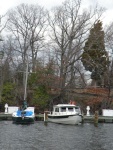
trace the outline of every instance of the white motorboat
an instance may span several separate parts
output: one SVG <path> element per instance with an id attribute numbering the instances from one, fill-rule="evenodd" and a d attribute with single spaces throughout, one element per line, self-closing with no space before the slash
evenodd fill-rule
<path id="1" fill-rule="evenodd" d="M 63 124 L 71 124 L 73 125 L 78 124 L 82 122 L 82 116 L 81 112 L 80 107 L 72 104 L 57 104 L 59 105 L 55 105 L 53 108 L 53 109 L 52 113 L 48 114 L 48 121 L 51 122 Z"/>

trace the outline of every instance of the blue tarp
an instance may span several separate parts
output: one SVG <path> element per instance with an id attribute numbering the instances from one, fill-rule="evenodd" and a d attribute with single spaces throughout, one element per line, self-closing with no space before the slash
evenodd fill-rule
<path id="1" fill-rule="evenodd" d="M 21 116 L 21 111 L 19 109 L 17 112 L 17 116 Z"/>
<path id="2" fill-rule="evenodd" d="M 23 115 L 26 116 L 32 116 L 33 112 L 31 111 L 24 111 L 18 110 L 17 113 L 18 118 L 19 117 Z"/>
<path id="3" fill-rule="evenodd" d="M 26 116 L 32 116 L 33 112 L 31 111 L 26 111 Z"/>

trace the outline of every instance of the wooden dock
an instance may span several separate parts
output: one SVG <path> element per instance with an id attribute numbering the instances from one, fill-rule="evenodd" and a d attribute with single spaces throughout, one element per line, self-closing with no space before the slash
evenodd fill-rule
<path id="1" fill-rule="evenodd" d="M 98 119 L 98 123 L 113 123 L 113 116 L 100 116 L 99 114 Z M 95 115 L 88 116 L 84 115 L 83 118 L 83 123 L 95 123 Z M 12 114 L 10 114 L 0 113 L 0 121 L 5 120 L 10 120 L 8 121 L 12 120 Z M 44 114 L 35 114 L 35 120 L 38 121 L 44 121 Z"/>
<path id="2" fill-rule="evenodd" d="M 98 119 L 98 123 L 113 123 L 113 116 L 100 116 L 99 114 Z M 90 115 L 92 116 L 83 116 L 83 121 L 84 123 L 88 122 L 91 123 L 95 123 L 95 115 Z"/>
<path id="3" fill-rule="evenodd" d="M 10 114 L 0 113 L 0 121 L 5 120 L 12 120 L 12 114 Z"/>
<path id="4" fill-rule="evenodd" d="M 5 120 L 10 120 L 8 121 L 12 120 L 12 114 L 6 114 L 8 113 L 4 114 L 6 113 L 0 113 L 0 121 Z M 35 116 L 35 120 L 38 121 L 43 121 L 44 119 L 44 115 L 42 114 L 36 114 Z"/>

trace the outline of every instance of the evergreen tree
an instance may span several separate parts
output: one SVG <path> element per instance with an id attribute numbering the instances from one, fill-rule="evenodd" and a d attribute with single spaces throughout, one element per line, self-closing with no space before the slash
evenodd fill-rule
<path id="1" fill-rule="evenodd" d="M 88 40 L 86 41 L 84 49 L 81 60 L 86 70 L 91 72 L 91 80 L 92 78 L 95 82 L 96 80 L 97 85 L 101 85 L 103 81 L 102 80 L 106 71 L 107 71 L 109 62 L 108 57 L 108 55 L 105 49 L 104 36 L 104 31 L 102 29 L 102 22 L 100 21 L 98 21 L 90 31 L 90 34 Z"/>

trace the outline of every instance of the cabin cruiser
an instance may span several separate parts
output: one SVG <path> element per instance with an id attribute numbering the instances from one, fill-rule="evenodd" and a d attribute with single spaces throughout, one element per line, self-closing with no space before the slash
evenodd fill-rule
<path id="1" fill-rule="evenodd" d="M 55 105 L 53 108 L 53 109 L 52 113 L 48 114 L 48 121 L 51 122 L 63 124 L 71 124 L 73 125 L 78 124 L 82 122 L 82 116 L 81 112 L 80 107 L 72 104 L 57 104 L 59 105 Z"/>
<path id="2" fill-rule="evenodd" d="M 13 123 L 21 124 L 25 124 L 34 123 L 35 117 L 34 111 L 34 107 L 27 107 L 26 108 L 25 103 L 24 101 L 24 105 L 21 110 L 19 107 L 18 110 L 14 112 L 13 111 L 12 117 Z"/>

